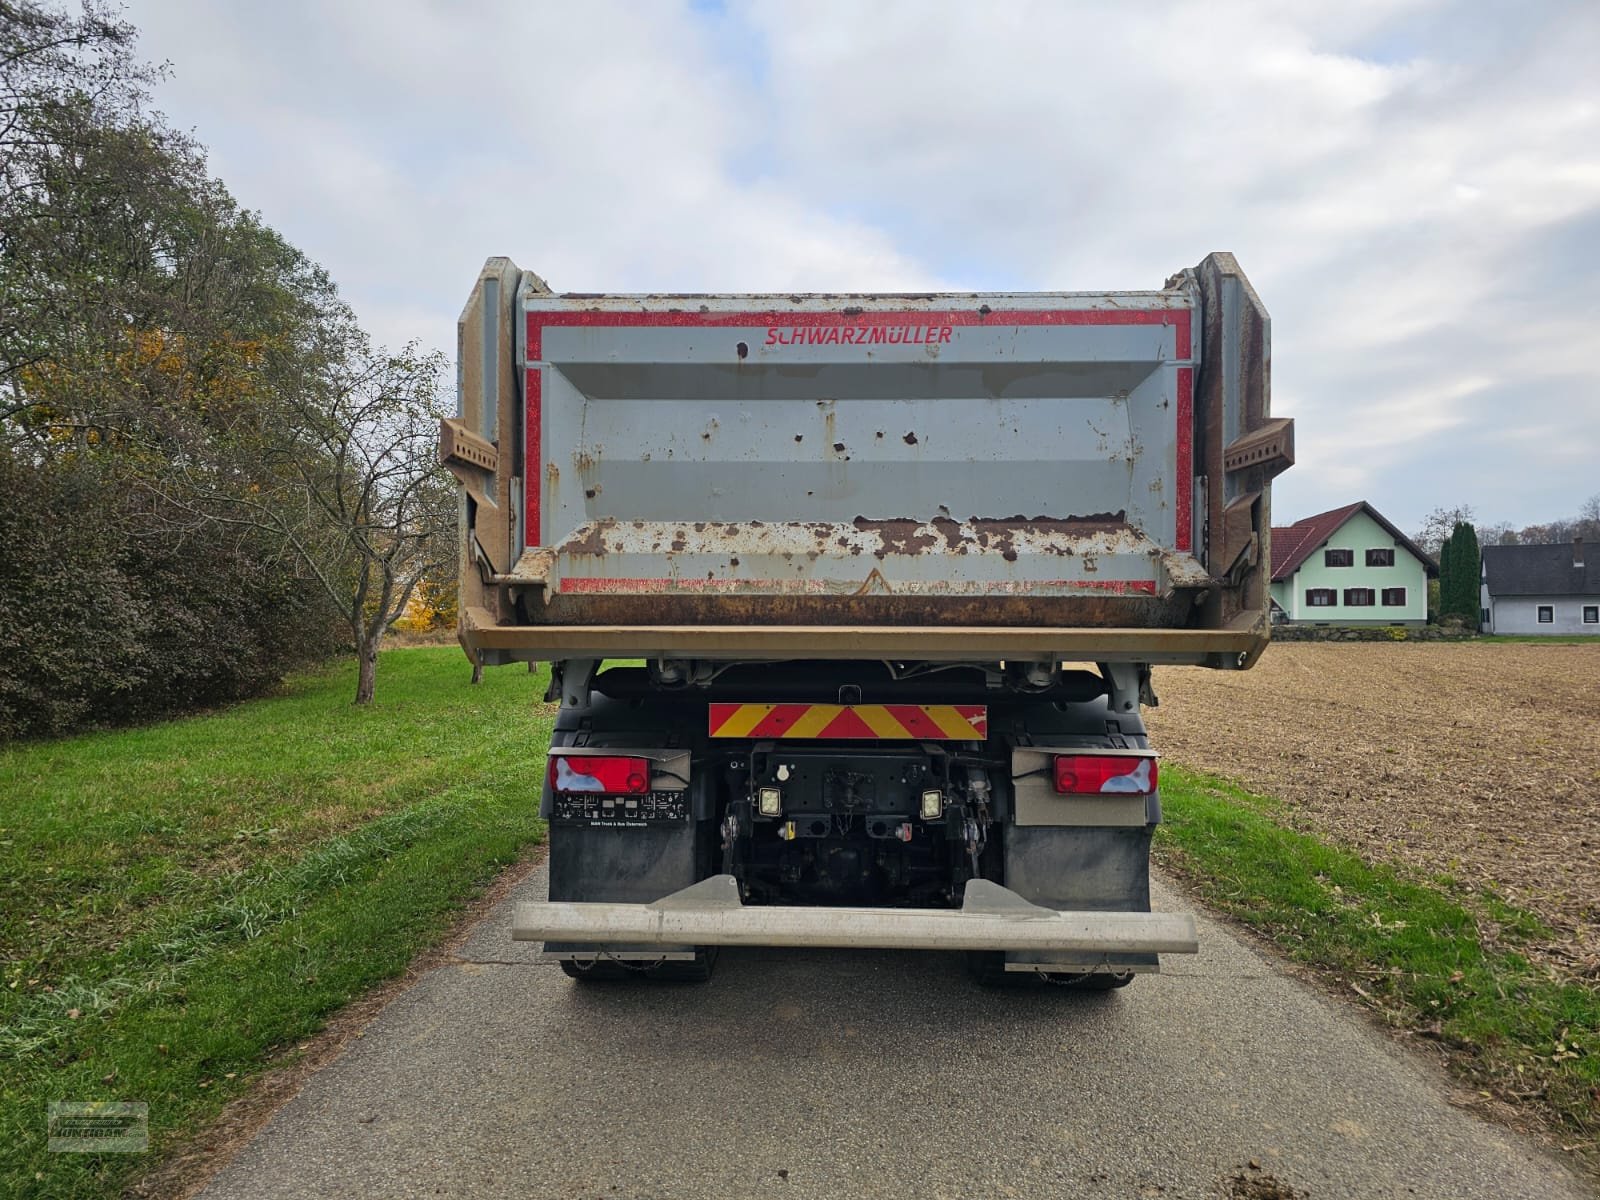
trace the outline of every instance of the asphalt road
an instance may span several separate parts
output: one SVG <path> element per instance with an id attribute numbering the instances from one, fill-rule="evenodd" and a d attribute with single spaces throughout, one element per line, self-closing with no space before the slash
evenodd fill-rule
<path id="1" fill-rule="evenodd" d="M 210 1200 L 330 1197 L 821 1198 L 1218 1197 L 1237 1174 L 1266 1189 L 1245 1196 L 1569 1199 L 1594 1194 L 1545 1153 L 1449 1104 L 1441 1079 L 1352 1014 L 1286 976 L 1226 928 L 1200 916 L 1202 953 L 1110 995 L 987 992 L 968 982 L 958 955 L 875 952 L 726 951 L 711 985 L 598 986 L 577 984 L 509 937 L 509 902 L 476 928 L 457 963 L 432 971 L 390 1005 L 343 1057 L 313 1079 L 202 1193 Z M 531 875 L 513 901 L 543 895 L 543 871 Z M 1184 909 L 1185 898 L 1161 887 L 1156 908 Z"/>

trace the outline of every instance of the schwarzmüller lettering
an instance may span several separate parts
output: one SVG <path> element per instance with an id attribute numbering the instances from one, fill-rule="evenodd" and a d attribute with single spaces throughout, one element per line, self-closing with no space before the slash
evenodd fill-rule
<path id="1" fill-rule="evenodd" d="M 907 325 L 809 326 L 772 326 L 767 329 L 766 345 L 920 345 L 949 343 L 952 337 L 954 327 L 943 325 Z"/>

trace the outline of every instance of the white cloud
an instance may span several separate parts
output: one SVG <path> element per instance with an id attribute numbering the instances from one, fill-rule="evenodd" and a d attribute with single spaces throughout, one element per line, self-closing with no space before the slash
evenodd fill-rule
<path id="1" fill-rule="evenodd" d="M 172 59 L 176 76 L 159 97 L 177 124 L 193 126 L 233 190 L 333 272 L 379 337 L 449 346 L 461 295 L 485 255 L 504 252 L 570 290 L 745 290 L 1152 286 L 1213 248 L 1235 250 L 1274 314 L 1276 408 L 1299 418 L 1302 464 L 1280 482 L 1277 511 L 1287 517 L 1365 496 L 1405 525 L 1436 504 L 1470 497 L 1486 516 L 1522 522 L 1569 513 L 1596 486 L 1585 472 L 1600 451 L 1600 389 L 1590 347 L 1599 310 L 1590 282 L 1600 230 L 1600 11 L 1588 0 L 1501 9 L 1464 0 L 1370 0 L 1333 6 L 1238 0 L 1193 4 L 878 2 L 756 0 L 708 14 L 685 3 L 453 6 L 416 1 L 197 5 L 138 0 L 131 12 L 151 57 Z M 1563 439 L 1505 438 L 1455 497 L 1436 495 L 1451 448 L 1506 423 L 1565 427 Z"/>

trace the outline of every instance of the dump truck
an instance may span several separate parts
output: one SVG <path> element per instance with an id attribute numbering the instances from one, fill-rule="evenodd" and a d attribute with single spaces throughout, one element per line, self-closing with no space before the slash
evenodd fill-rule
<path id="1" fill-rule="evenodd" d="M 441 423 L 441 458 L 461 485 L 460 642 L 477 666 L 547 662 L 556 714 L 539 809 L 549 825 L 549 901 L 516 906 L 513 936 L 539 942 L 576 979 L 707 978 L 720 946 L 860 947 L 959 950 L 983 982 L 1114 988 L 1197 946 L 1192 917 L 1149 911 L 1149 849 L 1160 816 L 1159 761 L 1141 720 L 1158 663 L 1246 670 L 1268 644 L 1270 480 L 1293 462 L 1293 424 L 1269 413 L 1269 317 L 1232 256 L 1218 252 L 1149 291 L 964 294 L 562 294 L 504 257 L 486 262 L 458 324 L 458 415 Z"/>

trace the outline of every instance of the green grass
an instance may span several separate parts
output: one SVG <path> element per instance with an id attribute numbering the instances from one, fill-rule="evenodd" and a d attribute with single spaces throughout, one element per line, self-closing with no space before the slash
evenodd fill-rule
<path id="1" fill-rule="evenodd" d="M 1162 856 L 1190 882 L 1207 903 L 1267 935 L 1294 959 L 1343 977 L 1394 1023 L 1436 1039 L 1449 1048 L 1453 1068 L 1482 1091 L 1540 1108 L 1555 1121 L 1565 1140 L 1592 1145 L 1600 1130 L 1600 990 L 1539 970 L 1518 949 L 1545 933 L 1537 919 L 1492 897 L 1474 897 L 1468 905 L 1450 894 L 1447 881 L 1423 882 L 1286 827 L 1282 806 L 1215 778 L 1164 767 L 1161 785 L 1165 820 L 1158 838 Z"/>
<path id="2" fill-rule="evenodd" d="M 546 676 L 512 668 L 486 671 L 478 688 L 459 649 L 389 651 L 380 662 L 376 704 L 355 709 L 353 664 L 295 679 L 281 695 L 208 715 L 143 728 L 26 745 L 0 755 L 0 1196 L 111 1197 L 169 1146 L 214 1115 L 276 1051 L 316 1030 L 329 1013 L 405 966 L 446 928 L 460 904 L 543 835 L 536 809 L 550 718 L 541 701 Z M 45 1149 L 45 1103 L 54 1100 L 139 1100 L 150 1104 L 152 1155 L 49 1154 Z"/>

